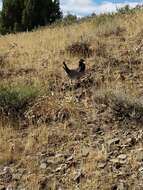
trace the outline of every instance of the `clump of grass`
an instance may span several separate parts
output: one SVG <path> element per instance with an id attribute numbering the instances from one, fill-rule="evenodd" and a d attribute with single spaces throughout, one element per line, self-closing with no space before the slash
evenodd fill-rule
<path id="1" fill-rule="evenodd" d="M 130 8 L 130 6 L 129 5 L 125 5 L 125 6 L 118 9 L 117 8 L 118 13 L 123 14 L 129 14 L 134 12 L 134 9 Z"/>
<path id="2" fill-rule="evenodd" d="M 106 57 L 107 55 L 107 48 L 105 43 L 100 41 L 100 43 L 98 40 L 96 47 L 95 52 L 97 56 L 102 57 Z"/>
<path id="3" fill-rule="evenodd" d="M 112 35 L 117 36 L 121 36 L 124 31 L 125 33 L 126 29 L 124 27 L 120 26 L 120 23 L 118 23 L 114 20 L 113 20 L 109 22 L 105 22 L 103 26 L 103 24 L 98 27 L 97 34 L 99 36 L 110 37 Z"/>
<path id="4" fill-rule="evenodd" d="M 7 55 L 5 54 L 0 54 L 0 66 L 1 68 L 7 65 L 8 61 L 7 59 Z"/>
<path id="5" fill-rule="evenodd" d="M 72 56 L 84 57 L 85 58 L 89 57 L 93 55 L 93 51 L 90 46 L 90 43 L 89 42 L 79 41 L 80 42 L 75 42 L 70 45 L 66 48 L 66 52 L 70 54 Z"/>
<path id="6" fill-rule="evenodd" d="M 97 92 L 96 97 L 96 102 L 98 102 L 100 104 L 104 104 L 111 108 L 112 112 L 112 115 L 115 116 L 116 119 L 120 121 L 130 121 L 142 124 L 143 122 L 143 99 L 138 99 L 134 97 L 131 96 L 131 95 L 120 92 L 117 92 L 113 90 L 109 91 L 107 90 L 106 92 L 106 90 L 98 94 Z"/>
<path id="7" fill-rule="evenodd" d="M 7 116 L 19 116 L 23 115 L 23 113 L 26 109 L 29 103 L 38 95 L 38 91 L 36 87 L 23 85 L 18 84 L 16 85 L 2 84 L 4 85 L 0 85 L 0 109 L 1 113 L 5 114 Z"/>

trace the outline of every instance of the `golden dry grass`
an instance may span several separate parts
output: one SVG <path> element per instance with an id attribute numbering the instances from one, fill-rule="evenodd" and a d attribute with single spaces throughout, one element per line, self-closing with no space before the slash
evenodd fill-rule
<path id="1" fill-rule="evenodd" d="M 0 127 L 0 165 L 6 165 L 16 168 L 25 168 L 25 173 L 19 182 L 25 185 L 26 189 L 38 190 L 43 188 L 42 185 L 46 179 L 50 189 L 55 190 L 59 188 L 71 190 L 80 189 L 82 190 L 87 189 L 91 190 L 100 189 L 104 190 L 115 189 L 117 184 L 125 179 L 124 182 L 129 189 L 136 189 L 137 185 L 141 184 L 140 177 L 136 180 L 132 174 L 128 175 L 128 171 L 122 174 L 112 171 L 111 163 L 108 159 L 109 153 L 107 142 L 116 136 L 122 140 L 122 144 L 126 143 L 126 130 L 136 138 L 136 145 L 129 149 L 122 149 L 121 152 L 127 155 L 129 159 L 126 170 L 130 167 L 136 177 L 139 166 L 139 162 L 134 158 L 134 150 L 142 147 L 142 139 L 135 135 L 141 135 L 142 132 L 137 123 L 123 123 L 119 120 L 114 119 L 111 110 L 113 111 L 110 105 L 110 95 L 118 93 L 118 97 L 126 93 L 129 100 L 142 98 L 143 82 L 143 49 L 140 48 L 143 43 L 141 34 L 143 23 L 143 11 L 136 11 L 134 14 L 116 15 L 111 18 L 107 16 L 106 22 L 97 24 L 96 17 L 80 23 L 62 27 L 58 26 L 54 28 L 43 28 L 33 32 L 18 33 L 0 37 L 0 62 L 0 66 L 2 71 L 0 83 L 34 85 L 38 90 L 40 94 L 24 113 L 28 122 L 24 128 L 19 127 L 15 129 L 9 119 L 6 124 L 3 120 Z M 66 48 L 75 42 L 89 42 L 94 53 L 92 57 L 86 59 L 86 65 L 89 72 L 93 76 L 94 80 L 87 88 L 80 88 L 68 90 L 70 82 L 64 72 L 62 65 L 62 61 L 67 61 L 70 67 L 76 67 L 79 59 L 77 56 L 71 56 L 66 52 Z M 55 172 L 58 167 L 65 162 L 65 158 L 60 159 L 55 155 L 62 154 L 68 157 L 72 156 L 72 163 L 66 170 L 65 175 L 61 172 Z M 42 155 L 45 155 L 44 159 L 55 160 L 47 170 L 43 171 L 40 167 L 41 160 L 43 159 Z M 83 176 L 78 184 L 74 179 L 75 174 L 79 169 L 83 171 Z M 95 129 L 99 127 L 105 132 L 97 134 L 92 127 L 90 129 L 91 124 L 94 124 Z M 105 161 L 107 166 L 102 169 L 97 165 Z M 115 146 L 115 156 L 119 150 Z M 14 185 L 13 180 L 8 183 Z M 23 124 L 23 119 L 19 121 Z M 86 149 L 88 153 L 85 156 Z M 11 166 L 10 163 L 15 164 Z"/>

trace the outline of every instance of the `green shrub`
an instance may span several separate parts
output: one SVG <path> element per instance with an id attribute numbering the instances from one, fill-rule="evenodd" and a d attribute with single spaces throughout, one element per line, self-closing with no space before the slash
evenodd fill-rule
<path id="1" fill-rule="evenodd" d="M 66 24 L 71 24 L 76 22 L 77 20 L 77 16 L 75 15 L 69 14 L 63 18 L 63 23 Z"/>
<path id="2" fill-rule="evenodd" d="M 10 115 L 14 116 L 18 116 L 22 115 L 31 101 L 35 99 L 38 94 L 38 90 L 35 87 L 31 86 L 21 85 L 17 84 L 19 85 L 0 85 L 0 111 L 8 116 Z"/>
<path id="3" fill-rule="evenodd" d="M 117 9 L 117 12 L 121 14 L 130 14 L 135 12 L 138 8 L 137 7 L 133 8 L 129 8 L 131 7 L 129 5 L 125 5 L 124 7 Z"/>

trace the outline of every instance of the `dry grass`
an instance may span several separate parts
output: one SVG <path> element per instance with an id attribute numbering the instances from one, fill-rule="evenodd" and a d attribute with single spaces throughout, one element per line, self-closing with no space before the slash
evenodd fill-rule
<path id="1" fill-rule="evenodd" d="M 140 189 L 141 175 L 136 178 L 140 164 L 134 156 L 135 148 L 138 152 L 142 146 L 142 130 L 140 126 L 142 122 L 142 115 L 143 65 L 142 37 L 141 33 L 143 22 L 143 11 L 136 11 L 135 13 L 122 15 L 106 16 L 100 18 L 96 17 L 82 22 L 67 26 L 59 26 L 52 28 L 42 28 L 36 31 L 8 35 L 0 37 L 0 72 L 1 84 L 10 84 L 15 87 L 18 84 L 23 84 L 33 89 L 36 88 L 37 94 L 23 111 L 24 116 L 17 127 L 13 127 L 10 117 L 6 120 L 1 115 L 0 138 L 0 163 L 3 167 L 7 166 L 12 168 L 15 173 L 20 169 L 24 169 L 24 173 L 18 182 L 22 184 L 27 189 L 40 190 L 48 188 L 53 190 L 60 189 L 66 189 L 70 190 L 81 189 L 101 189 L 105 190 L 114 189 L 118 189 L 123 182 L 124 188 L 133 189 Z M 71 56 L 66 52 L 66 48 L 77 42 L 81 42 L 81 38 L 85 42 L 89 42 L 93 53 L 86 58 L 87 75 L 80 83 L 75 82 L 72 87 L 62 67 L 62 62 L 66 60 L 71 68 L 77 67 L 79 59 L 77 56 Z M 116 163 L 111 163 L 113 159 L 117 158 L 121 154 L 126 154 L 128 158 L 128 162 L 119 167 Z M 26 94 L 22 86 L 21 90 L 16 91 L 16 102 L 22 100 L 18 97 Z M 120 143 L 109 147 L 108 141 L 114 138 L 120 138 Z M 2 185 L 12 184 L 14 186 L 15 181 L 13 179 L 8 182 L 2 182 Z M 42 162 L 47 163 L 46 170 L 40 168 Z M 29 90 L 27 90 L 26 101 L 30 99 Z M 81 174 L 75 180 L 75 177 L 80 170 Z M 130 142 L 126 142 L 129 137 L 134 140 Z M 67 167 L 64 169 L 57 169 L 60 167 Z M 8 92 L 8 96 L 14 88 Z M 20 124 L 24 121 L 23 125 Z"/>

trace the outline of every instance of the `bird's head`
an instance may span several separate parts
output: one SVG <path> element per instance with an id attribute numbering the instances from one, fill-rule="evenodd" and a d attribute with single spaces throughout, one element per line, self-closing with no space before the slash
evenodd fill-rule
<path id="1" fill-rule="evenodd" d="M 79 62 L 79 64 L 80 72 L 84 72 L 85 70 L 85 60 L 84 59 L 80 59 Z"/>

